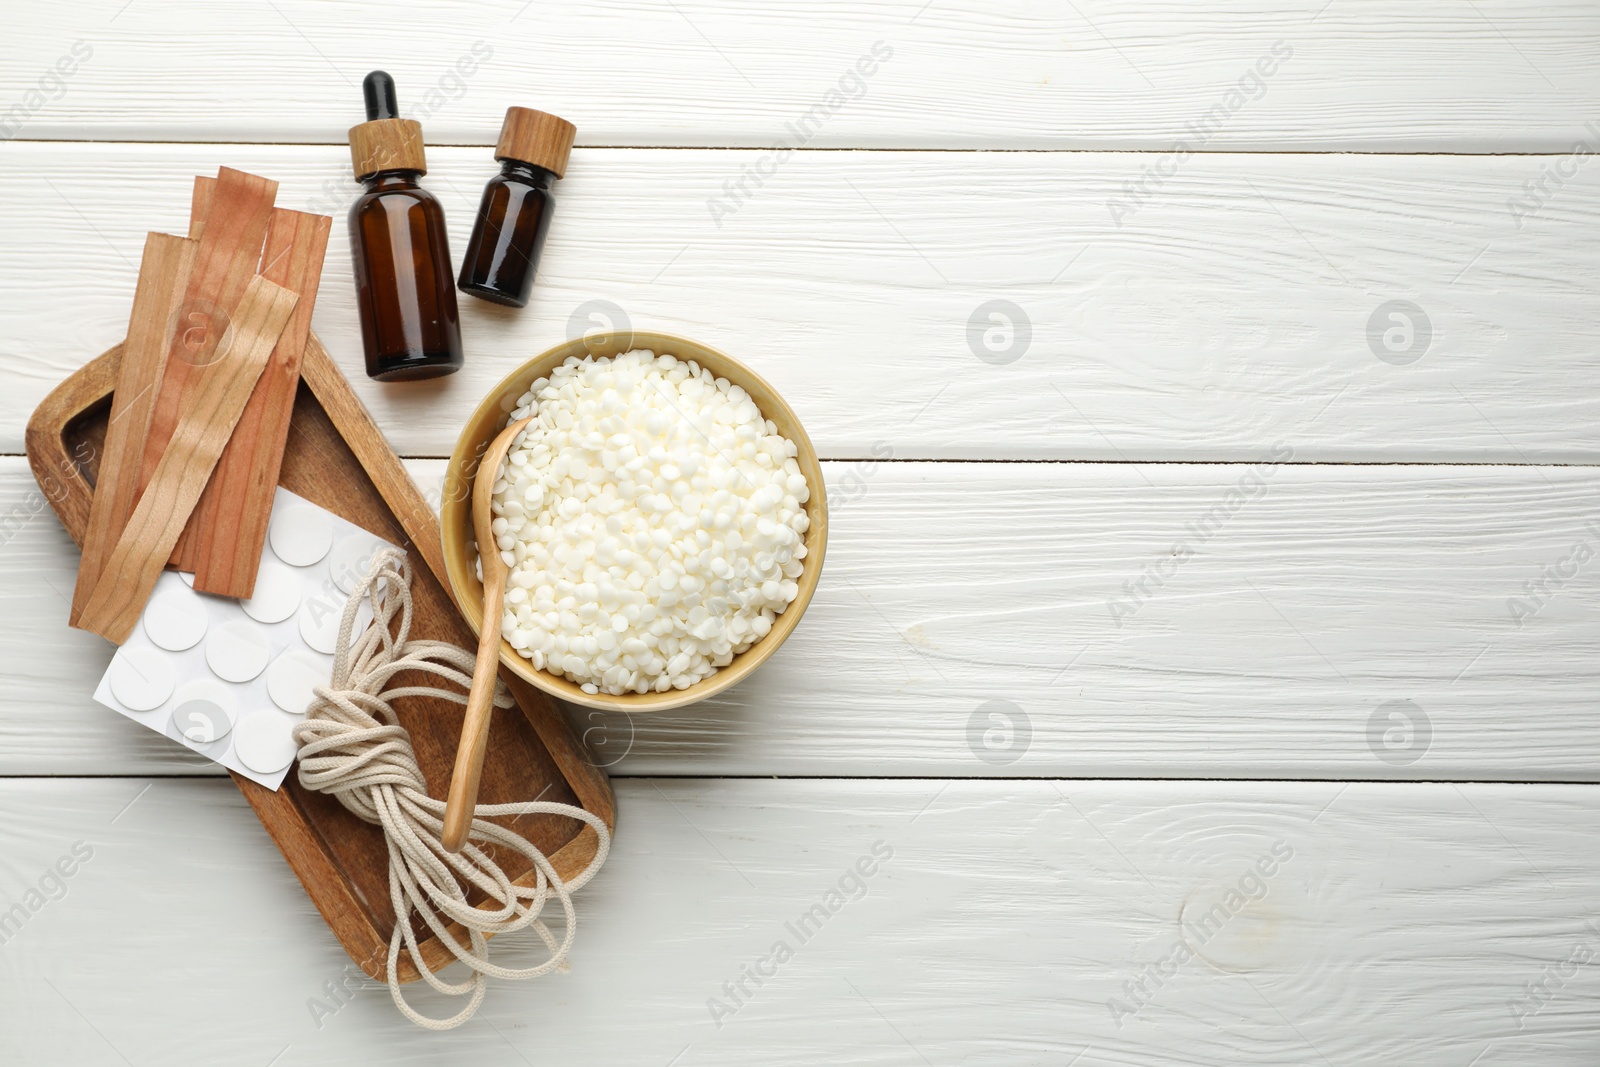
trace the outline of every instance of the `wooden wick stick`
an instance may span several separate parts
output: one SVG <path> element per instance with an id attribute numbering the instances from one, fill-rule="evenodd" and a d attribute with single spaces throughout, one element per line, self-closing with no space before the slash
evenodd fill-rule
<path id="1" fill-rule="evenodd" d="M 260 275 L 298 294 L 299 301 L 190 520 L 177 561 L 180 569 L 193 571 L 197 591 L 246 599 L 252 595 L 300 378 L 301 366 L 332 221 L 328 216 L 274 208 L 267 232 Z"/>
<path id="2" fill-rule="evenodd" d="M 217 350 L 228 331 L 229 319 L 251 279 L 255 277 L 278 183 L 231 168 L 221 168 L 218 178 L 204 187 L 209 190 L 204 226 L 199 232 L 195 262 L 170 341 L 170 355 L 152 416 L 141 466 L 140 489 L 148 484 L 182 413 L 191 409 L 194 372 L 217 358 Z"/>
<path id="3" fill-rule="evenodd" d="M 76 626 L 98 633 L 119 644 L 129 636 L 243 409 L 298 299 L 295 294 L 258 276 L 253 279 L 236 309 L 220 356 L 208 366 L 192 369 L 192 403 L 183 411 L 155 470 L 93 590 Z"/>
<path id="4" fill-rule="evenodd" d="M 194 241 L 152 232 L 147 237 L 95 487 L 69 621 L 75 627 L 108 558 L 121 535 L 137 501 L 141 463 L 154 405 L 163 377 L 169 328 L 187 286 L 197 245 Z"/>

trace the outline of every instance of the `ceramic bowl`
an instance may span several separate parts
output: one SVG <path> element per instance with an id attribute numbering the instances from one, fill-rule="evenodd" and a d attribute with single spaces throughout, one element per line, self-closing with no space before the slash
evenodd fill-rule
<path id="1" fill-rule="evenodd" d="M 696 363 L 745 390 L 781 434 L 797 445 L 797 462 L 810 488 L 810 498 L 804 506 L 811 522 L 803 540 L 807 549 L 797 597 L 775 620 L 768 634 L 709 677 L 683 690 L 617 695 L 584 693 L 578 684 L 539 669 L 502 639 L 500 661 L 527 682 L 556 697 L 587 708 L 635 713 L 675 709 L 722 692 L 746 678 L 781 646 L 800 620 L 816 588 L 825 553 L 828 526 L 824 479 L 813 445 L 792 409 L 765 380 L 736 359 L 696 341 L 658 332 L 635 330 L 605 337 L 588 336 L 559 344 L 521 365 L 492 389 L 470 417 L 458 440 L 448 466 L 441 509 L 442 539 L 448 575 L 456 598 L 469 625 L 477 634 L 482 622 L 482 587 L 477 575 L 477 555 L 471 516 L 472 480 L 483 452 L 506 423 L 518 400 L 531 384 L 573 356 L 602 358 L 635 349 L 646 349 Z"/>

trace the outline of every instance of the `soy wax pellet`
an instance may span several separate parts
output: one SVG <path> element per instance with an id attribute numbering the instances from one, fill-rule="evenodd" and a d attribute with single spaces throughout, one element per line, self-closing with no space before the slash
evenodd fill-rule
<path id="1" fill-rule="evenodd" d="M 511 589 L 534 589 L 533 597 L 507 595 L 506 639 L 537 667 L 568 678 L 592 694 L 682 690 L 715 672 L 772 630 L 772 620 L 798 596 L 797 576 L 805 556 L 803 503 L 810 497 L 794 444 L 780 435 L 743 391 L 692 363 L 642 350 L 603 360 L 573 358 L 530 386 L 509 418 L 536 417 L 514 445 L 495 491 L 495 548 L 512 542 Z"/>

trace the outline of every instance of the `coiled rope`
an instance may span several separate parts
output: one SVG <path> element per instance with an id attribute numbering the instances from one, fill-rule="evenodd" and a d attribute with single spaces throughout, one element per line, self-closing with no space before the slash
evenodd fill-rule
<path id="1" fill-rule="evenodd" d="M 482 1004 L 489 978 L 526 980 L 563 969 L 577 928 L 571 893 L 586 884 L 601 867 L 609 851 L 610 835 L 603 819 L 577 806 L 551 802 L 478 804 L 469 840 L 458 855 L 445 851 L 440 840 L 445 802 L 430 797 L 407 731 L 399 725 L 391 702 L 407 696 L 440 697 L 465 705 L 473 671 L 474 654 L 446 642 L 408 639 L 412 619 L 411 566 L 402 550 L 382 549 L 344 607 L 330 685 L 316 687 L 306 718 L 293 732 L 299 748 L 299 782 L 308 789 L 333 795 L 358 818 L 381 827 L 387 843 L 390 899 L 396 918 L 387 956 L 387 979 L 394 1005 L 415 1024 L 433 1030 L 453 1029 L 469 1020 Z M 519 834 L 486 820 L 492 816 L 552 813 L 584 822 L 596 830 L 599 845 L 591 862 L 572 880 L 564 883 L 544 854 Z M 403 944 L 424 980 L 442 994 L 471 997 L 461 1012 L 445 1020 L 423 1016 L 406 1003 L 398 977 L 398 959 Z M 550 952 L 537 966 L 514 970 L 490 962 L 487 936 L 509 933 L 531 926 Z M 442 981 L 423 961 L 411 920 L 413 912 L 473 974 L 461 984 Z M 516 886 L 491 855 L 500 847 L 527 858 L 537 875 L 533 887 Z M 439 676 L 459 689 L 418 686 L 384 687 L 397 673 L 415 670 Z M 565 916 L 565 932 L 559 942 L 539 916 L 553 895 Z M 357 613 L 364 600 L 372 605 L 373 623 L 352 641 Z M 467 902 L 467 886 L 481 890 L 496 907 L 477 907 Z M 503 683 L 497 683 L 495 707 L 510 708 L 514 701 Z M 470 938 L 465 947 L 449 929 L 450 921 L 464 927 Z"/>

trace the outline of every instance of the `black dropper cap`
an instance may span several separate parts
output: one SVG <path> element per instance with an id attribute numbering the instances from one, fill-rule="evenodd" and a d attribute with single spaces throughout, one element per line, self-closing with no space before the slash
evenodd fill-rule
<path id="1" fill-rule="evenodd" d="M 364 78 L 363 91 L 367 121 L 350 128 L 349 136 L 356 181 L 364 181 L 373 174 L 387 170 L 426 172 L 421 126 L 416 120 L 401 118 L 398 112 L 394 82 L 388 73 L 375 69 Z"/>
<path id="2" fill-rule="evenodd" d="M 386 71 L 374 70 L 363 79 L 363 93 L 367 120 L 390 119 L 399 117 L 395 84 L 393 79 Z"/>

